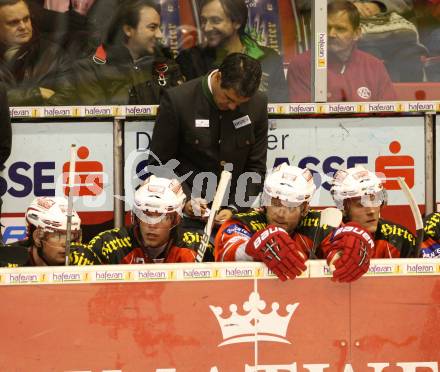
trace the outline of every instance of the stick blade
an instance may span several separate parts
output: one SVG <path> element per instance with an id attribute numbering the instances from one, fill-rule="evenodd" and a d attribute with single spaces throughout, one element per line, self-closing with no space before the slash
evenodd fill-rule
<path id="1" fill-rule="evenodd" d="M 398 177 L 397 180 L 407 200 L 412 212 L 415 221 L 416 229 L 417 230 L 423 229 L 423 221 L 422 216 L 417 203 L 413 195 L 408 186 L 402 177 Z"/>
<path id="2" fill-rule="evenodd" d="M 321 210 L 321 214 L 320 223 L 320 227 L 324 226 L 322 225 L 327 225 L 333 227 L 339 227 L 342 221 L 342 213 L 339 209 L 332 207 Z"/>
<path id="3" fill-rule="evenodd" d="M 423 219 L 420 210 L 413 194 L 405 181 L 402 177 L 398 177 L 397 180 L 408 202 L 412 212 L 415 223 L 416 231 L 416 239 L 414 251 L 415 251 L 415 256 L 419 258 L 420 252 L 420 246 L 423 241 L 424 237 L 424 230 Z M 408 254 L 411 256 L 411 253 Z"/>

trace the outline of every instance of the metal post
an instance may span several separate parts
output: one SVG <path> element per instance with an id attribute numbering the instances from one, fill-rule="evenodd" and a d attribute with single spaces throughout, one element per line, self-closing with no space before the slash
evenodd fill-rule
<path id="1" fill-rule="evenodd" d="M 428 214 L 436 211 L 435 181 L 435 117 L 436 113 L 425 113 L 424 120 L 425 118 L 425 213 Z"/>
<path id="2" fill-rule="evenodd" d="M 312 99 L 313 102 L 327 102 L 327 0 L 314 0 L 312 3 L 312 50 L 311 67 L 312 75 L 311 73 Z"/>
<path id="3" fill-rule="evenodd" d="M 114 192 L 114 225 L 116 228 L 124 226 L 125 206 L 124 195 L 125 197 L 124 182 L 124 131 L 125 117 L 115 117 L 113 125 L 113 164 L 114 172 L 113 176 Z"/>
<path id="4" fill-rule="evenodd" d="M 302 41 L 301 29 L 300 20 L 298 14 L 297 6 L 295 0 L 291 0 L 292 12 L 293 12 L 295 24 L 296 32 L 297 50 L 299 54 L 303 53 L 304 52 L 303 39 Z"/>
<path id="5" fill-rule="evenodd" d="M 198 6 L 196 0 L 192 0 L 192 8 L 194 20 L 197 30 L 198 45 L 202 43 L 202 35 L 200 22 L 199 15 L 199 11 Z"/>

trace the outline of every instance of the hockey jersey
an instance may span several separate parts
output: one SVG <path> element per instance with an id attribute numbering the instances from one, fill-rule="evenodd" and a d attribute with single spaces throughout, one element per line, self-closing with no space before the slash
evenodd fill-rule
<path id="1" fill-rule="evenodd" d="M 373 258 L 400 258 L 413 257 L 415 249 L 415 237 L 406 227 L 380 218 L 374 238 L 375 242 L 375 248 Z"/>
<path id="2" fill-rule="evenodd" d="M 100 264 L 132 264 L 155 263 L 165 263 L 194 262 L 196 257 L 197 239 L 190 241 L 179 234 L 175 240 L 171 240 L 163 252 L 156 258 L 152 259 L 139 242 L 134 226 L 118 228 L 105 231 L 99 234 L 90 241 L 87 247 L 99 260 Z"/>
<path id="3" fill-rule="evenodd" d="M 32 242 L 28 239 L 18 241 L 4 246 L 0 246 L 0 267 L 22 267 L 37 266 L 31 254 Z M 91 265 L 99 263 L 99 259 L 92 252 L 88 250 L 86 246 L 80 243 L 71 243 L 69 259 L 69 265 L 76 265 L 78 266 Z"/>
<path id="4" fill-rule="evenodd" d="M 435 212 L 425 217 L 424 222 L 424 239 L 421 245 L 420 250 L 420 256 L 426 258 L 440 258 L 440 212 Z"/>
<path id="5" fill-rule="evenodd" d="M 235 214 L 231 219 L 222 224 L 215 238 L 215 261 L 234 261 L 243 260 L 243 256 L 239 253 L 244 251 L 246 245 L 254 233 L 264 229 L 267 225 L 266 217 L 264 212 L 257 210 L 252 210 L 247 212 Z M 330 239 L 333 228 L 324 225 L 321 230 L 319 227 L 320 219 L 320 211 L 310 211 L 301 221 L 298 227 L 290 236 L 301 247 L 303 251 L 309 254 L 313 248 L 315 241 L 316 249 L 315 255 L 319 258 L 326 258 L 331 246 Z"/>

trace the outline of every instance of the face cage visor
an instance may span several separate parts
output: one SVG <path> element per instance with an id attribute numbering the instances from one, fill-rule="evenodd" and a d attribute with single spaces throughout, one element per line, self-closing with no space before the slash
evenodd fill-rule
<path id="1" fill-rule="evenodd" d="M 171 220 L 175 219 L 175 214 L 179 214 L 176 212 L 170 212 L 166 213 L 160 212 L 142 211 L 138 209 L 135 208 L 133 211 L 138 220 L 144 222 L 145 224 L 152 225 L 157 225 L 167 220 L 171 219 Z M 169 230 L 173 229 L 177 224 L 176 222 Z"/>
<path id="2" fill-rule="evenodd" d="M 263 192 L 263 194 L 261 200 L 261 206 L 264 207 L 285 208 L 290 212 L 302 205 L 302 204 L 307 201 L 295 201 L 295 202 L 283 200 L 279 198 L 273 197 L 272 197 L 266 193 Z"/>
<path id="3" fill-rule="evenodd" d="M 360 197 L 360 202 L 363 207 L 371 208 L 374 207 L 379 207 L 385 203 L 387 199 L 386 194 L 387 193 L 383 190 L 380 191 L 375 193 L 371 193 L 364 195 Z"/>
<path id="4" fill-rule="evenodd" d="M 67 240 L 67 232 L 65 231 L 58 231 L 40 230 L 40 236 L 43 241 L 55 244 L 65 244 Z M 71 243 L 76 242 L 81 242 L 82 233 L 81 229 L 79 230 L 71 230 Z"/>

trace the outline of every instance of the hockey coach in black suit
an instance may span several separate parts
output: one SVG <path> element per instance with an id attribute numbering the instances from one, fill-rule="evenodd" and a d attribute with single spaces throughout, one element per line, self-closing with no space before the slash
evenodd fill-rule
<path id="1" fill-rule="evenodd" d="M 243 210 L 249 207 L 249 201 L 261 191 L 266 169 L 268 120 L 267 109 L 267 97 L 258 90 L 262 74 L 260 62 L 246 55 L 239 53 L 234 53 L 227 56 L 219 68 L 203 76 L 166 91 L 161 100 L 158 114 L 154 128 L 149 157 L 149 172 L 153 169 L 152 165 L 166 164 L 177 176 L 187 178 L 184 183 L 185 193 L 193 198 L 197 196 L 205 197 L 206 185 L 200 185 L 201 172 L 209 172 L 217 177 L 217 183 L 222 169 L 232 170 L 232 179 L 229 197 L 229 209 Z M 231 212 L 225 208 L 217 218 L 222 220 L 230 216 Z M 184 209 L 190 216 L 193 212 L 189 200 Z"/>

